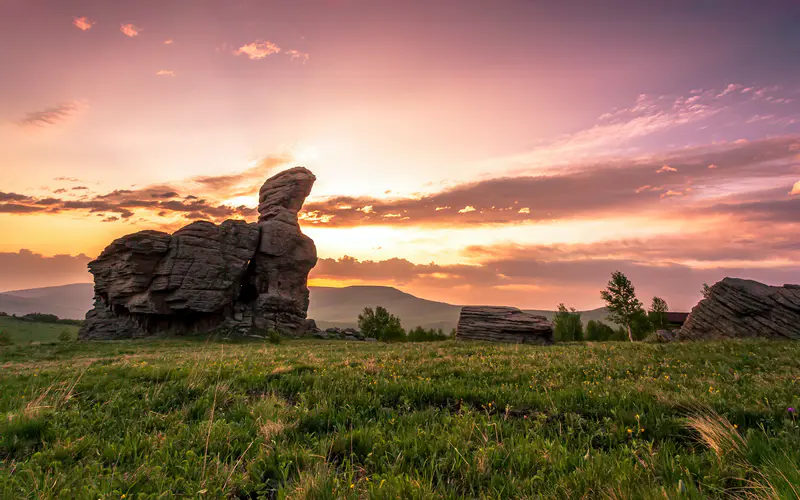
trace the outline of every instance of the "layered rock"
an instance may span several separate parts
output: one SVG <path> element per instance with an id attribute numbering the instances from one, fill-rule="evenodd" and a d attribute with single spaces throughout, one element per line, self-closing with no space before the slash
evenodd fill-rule
<path id="1" fill-rule="evenodd" d="M 539 316 L 524 312 L 516 308 L 510 307 L 480 306 L 466 306 L 461 309 L 456 335 L 456 340 L 477 340 L 518 343 L 553 344 L 553 331 L 552 324 L 543 316 Z"/>
<path id="2" fill-rule="evenodd" d="M 85 327 L 80 332 L 81 339 L 105 339 L 143 337 L 152 335 L 198 333 L 221 327 L 241 334 L 272 329 L 291 335 L 303 334 L 310 325 L 306 319 L 309 297 L 307 277 L 317 260 L 314 242 L 300 231 L 297 215 L 315 180 L 314 174 L 299 166 L 280 173 L 266 181 L 260 192 L 259 223 L 229 220 L 219 225 L 203 221 L 195 222 L 171 234 L 155 231 L 142 231 L 114 240 L 88 268 L 95 278 L 95 307 L 87 314 Z"/>
<path id="3" fill-rule="evenodd" d="M 800 285 L 769 286 L 755 281 L 732 278 L 726 278 L 711 287 L 709 297 L 702 300 L 695 306 L 678 334 L 678 340 L 759 337 L 777 339 L 800 339 Z"/>

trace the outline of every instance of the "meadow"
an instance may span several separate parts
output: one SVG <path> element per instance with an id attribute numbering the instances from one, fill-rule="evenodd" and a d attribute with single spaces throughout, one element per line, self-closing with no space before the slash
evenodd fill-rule
<path id="1" fill-rule="evenodd" d="M 284 341 L 280 344 L 190 340 L 90 342 L 0 346 L 0 497 L 5 498 L 558 498 L 796 498 L 800 489 L 800 423 L 794 410 L 800 407 L 800 343 L 735 341 L 686 344 L 570 343 L 550 347 L 444 342 L 391 344 L 337 341 Z"/>
<path id="2" fill-rule="evenodd" d="M 0 332 L 4 333 L 11 343 L 46 342 L 53 342 L 57 340 L 60 334 L 67 331 L 72 339 L 77 338 L 79 327 L 75 325 L 47 323 L 40 322 L 28 321 L 13 317 L 0 315 Z"/>

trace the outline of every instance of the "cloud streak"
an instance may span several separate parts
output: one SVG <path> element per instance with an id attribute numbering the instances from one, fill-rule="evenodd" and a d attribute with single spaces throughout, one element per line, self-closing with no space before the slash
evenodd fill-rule
<path id="1" fill-rule="evenodd" d="M 30 112 L 22 119 L 18 123 L 23 126 L 38 127 L 47 127 L 55 125 L 65 121 L 74 115 L 85 106 L 81 101 L 76 100 L 72 100 L 38 111 Z"/>

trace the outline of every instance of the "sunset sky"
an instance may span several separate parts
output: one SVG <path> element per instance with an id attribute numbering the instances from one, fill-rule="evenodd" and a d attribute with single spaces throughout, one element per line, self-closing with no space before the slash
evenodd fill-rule
<path id="1" fill-rule="evenodd" d="M 689 310 L 700 297 L 700 285 L 732 275 L 777 284 L 800 281 L 800 1 L 678 0 L 663 1 L 425 0 L 212 1 L 208 0 L 68 1 L 4 0 L 0 2 L 0 86 L 0 291 L 90 281 L 85 265 L 116 237 L 143 229 L 174 230 L 196 219 L 256 218 L 257 190 L 266 178 L 282 169 L 303 164 L 318 176 L 301 216 L 302 230 L 315 240 L 321 260 L 311 276 L 311 285 L 386 284 L 434 300 L 552 309 L 560 302 L 583 309 L 602 306 L 599 294 L 614 269 L 628 273 L 645 303 L 658 294 L 675 310 Z"/>

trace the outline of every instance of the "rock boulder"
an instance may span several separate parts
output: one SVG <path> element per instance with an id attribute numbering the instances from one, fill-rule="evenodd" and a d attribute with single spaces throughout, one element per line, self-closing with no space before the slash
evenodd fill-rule
<path id="1" fill-rule="evenodd" d="M 478 340 L 519 343 L 546 344 L 553 344 L 553 330 L 552 325 L 545 317 L 526 313 L 516 308 L 510 307 L 478 306 L 466 306 L 461 309 L 456 335 L 456 340 Z"/>
<path id="2" fill-rule="evenodd" d="M 78 335 L 82 339 L 108 339 L 142 337 L 154 335 L 197 333 L 219 328 L 238 333 L 275 329 L 286 335 L 301 335 L 317 326 L 305 318 L 309 301 L 307 275 L 317 262 L 316 249 L 312 240 L 300 231 L 297 215 L 316 178 L 306 168 L 298 167 L 280 173 L 267 180 L 260 192 L 259 223 L 229 220 L 219 225 L 203 221 L 194 222 L 171 234 L 155 231 L 141 231 L 115 240 L 88 266 L 95 279 L 95 307 L 87 314 L 85 326 Z"/>
<path id="3" fill-rule="evenodd" d="M 702 300 L 695 306 L 678 334 L 678 340 L 685 340 L 759 337 L 777 339 L 800 339 L 800 285 L 770 286 L 755 281 L 733 278 L 726 278 L 711 287 L 709 297 Z"/>

